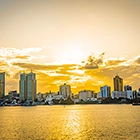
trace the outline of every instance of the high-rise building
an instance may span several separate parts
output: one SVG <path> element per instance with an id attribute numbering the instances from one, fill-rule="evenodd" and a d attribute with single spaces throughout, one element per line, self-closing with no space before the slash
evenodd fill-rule
<path id="1" fill-rule="evenodd" d="M 71 98 L 72 95 L 71 90 L 71 86 L 70 85 L 66 85 L 66 83 L 63 83 L 65 84 L 60 86 L 59 95 L 63 95 L 64 98 L 68 98 L 70 96 Z"/>
<path id="2" fill-rule="evenodd" d="M 100 87 L 100 91 L 102 98 L 112 97 L 111 96 L 111 90 L 110 86 L 104 85 L 106 86 Z"/>
<path id="3" fill-rule="evenodd" d="M 114 83 L 114 91 L 123 91 L 123 80 L 124 79 L 120 78 L 117 74 L 114 79 L 113 77 Z"/>
<path id="4" fill-rule="evenodd" d="M 23 73 L 20 75 L 20 89 L 19 87 L 20 91 L 20 100 L 30 100 L 34 101 L 36 98 L 36 87 L 37 89 L 36 84 L 36 77 L 35 73 L 31 72 L 29 74 Z"/>
<path id="5" fill-rule="evenodd" d="M 0 74 L 0 98 L 3 98 L 5 94 L 5 72 L 1 73 Z"/>
<path id="6" fill-rule="evenodd" d="M 21 75 L 20 73 L 20 79 L 19 84 L 20 86 L 19 85 L 20 95 L 20 100 L 27 100 L 27 74 L 26 73 L 22 73 Z"/>
<path id="7" fill-rule="evenodd" d="M 34 101 L 36 98 L 36 77 L 35 73 L 31 72 L 27 75 L 27 99 L 30 100 Z"/>

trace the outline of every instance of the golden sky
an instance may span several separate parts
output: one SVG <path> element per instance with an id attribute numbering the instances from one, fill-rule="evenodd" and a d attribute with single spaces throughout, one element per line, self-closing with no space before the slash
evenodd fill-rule
<path id="1" fill-rule="evenodd" d="M 6 91 L 15 90 L 19 90 L 19 74 L 24 71 L 28 72 L 32 69 L 37 75 L 38 92 L 55 91 L 56 93 L 59 89 L 59 86 L 66 83 L 72 86 L 72 92 L 76 94 L 79 90 L 88 89 L 98 92 L 100 87 L 100 86 L 107 85 L 111 86 L 113 91 L 113 78 L 117 72 L 124 80 L 124 84 L 128 84 L 133 86 L 133 90 L 140 87 L 140 0 L 61 0 L 0 0 L 0 72 L 6 71 Z"/>

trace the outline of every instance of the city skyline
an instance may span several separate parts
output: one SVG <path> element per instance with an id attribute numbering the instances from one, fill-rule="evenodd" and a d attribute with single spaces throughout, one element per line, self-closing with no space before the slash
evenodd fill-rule
<path id="1" fill-rule="evenodd" d="M 123 84 L 126 85 L 131 85 L 134 89 L 138 89 L 140 86 L 140 43 L 139 39 L 140 35 L 140 8 L 139 10 L 140 3 L 138 0 L 114 1 L 107 0 L 106 2 L 102 1 L 82 1 L 77 0 L 73 1 L 53 1 L 46 0 L 38 1 L 4 0 L 6 1 L 0 0 L 0 17 L 1 21 L 0 26 L 0 72 L 6 72 L 6 92 L 17 89 L 19 92 L 19 80 L 20 74 L 24 71 L 28 73 L 31 69 L 37 74 L 37 83 L 38 91 L 44 92 L 52 90 L 57 92 L 59 89 L 59 85 L 66 83 L 70 85 L 74 94 L 81 90 L 86 89 L 98 91 L 100 90 L 100 86 L 109 85 L 113 90 L 113 78 L 117 72 L 124 79 Z"/>
<path id="2" fill-rule="evenodd" d="M 140 88 L 135 89 L 130 85 L 123 85 L 123 78 L 119 77 L 118 72 L 115 77 L 111 78 L 113 79 L 113 84 L 115 86 L 111 89 L 110 85 L 105 84 L 105 85 L 98 87 L 100 88 L 99 91 L 95 91 L 94 89 L 91 90 L 86 88 L 86 86 L 84 89 L 76 91 L 78 92 L 76 93 L 74 93 L 71 89 L 71 85 L 67 85 L 67 83 L 62 84 L 57 87 L 59 90 L 55 92 L 57 93 L 60 95 L 63 94 L 65 94 L 65 97 L 72 96 L 72 94 L 76 94 L 80 92 L 81 91 L 93 91 L 93 92 L 98 94 L 98 93 L 103 91 L 107 92 L 102 95 L 103 96 L 109 96 L 110 93 L 114 91 L 121 92 L 129 90 L 134 91 L 140 90 Z M 28 73 L 23 72 L 21 74 L 20 72 L 19 86 L 18 84 L 19 88 L 20 99 L 23 100 L 30 99 L 28 100 L 35 99 L 37 93 L 42 93 L 42 91 L 37 91 L 37 84 L 35 83 L 38 83 L 36 79 L 36 73 L 33 73 L 32 70 Z M 2 88 L 0 88 L 0 90 L 4 89 L 3 96 L 6 95 L 7 95 L 7 92 L 5 95 L 5 86 L 6 88 L 5 79 L 5 72 L 2 73 L 0 73 L 1 75 L 0 79 L 1 78 L 0 83 L 4 83 L 0 85 L 4 87 Z M 8 90 L 8 95 L 11 92 L 16 91 L 17 93 L 17 89 L 13 90 L 11 89 L 9 92 Z M 55 91 L 49 90 L 51 91 L 46 91 L 43 93 L 50 93 Z M 1 82 L 2 80 L 2 76 L 4 79 L 4 82 Z M 2 95 L 1 93 L 0 95 Z M 4 74 L 4 77 L 3 76 Z"/>

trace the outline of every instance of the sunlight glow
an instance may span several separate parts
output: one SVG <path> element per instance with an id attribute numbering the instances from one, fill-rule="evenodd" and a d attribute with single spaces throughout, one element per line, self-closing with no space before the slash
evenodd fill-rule
<path id="1" fill-rule="evenodd" d="M 70 43 L 67 45 L 65 45 L 66 50 L 65 48 L 63 52 L 62 51 L 63 54 L 62 55 L 64 59 L 69 60 L 74 60 L 76 62 L 81 62 L 81 60 L 83 60 L 85 56 L 84 50 L 82 48 L 80 44 L 76 43 Z"/>

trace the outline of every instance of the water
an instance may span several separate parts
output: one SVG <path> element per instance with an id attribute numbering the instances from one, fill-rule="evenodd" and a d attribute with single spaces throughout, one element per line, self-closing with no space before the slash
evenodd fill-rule
<path id="1" fill-rule="evenodd" d="M 23 107 L 0 107 L 0 140 L 140 140 L 140 106 L 124 105 L 72 105 L 68 106 L 45 106 Z"/>

